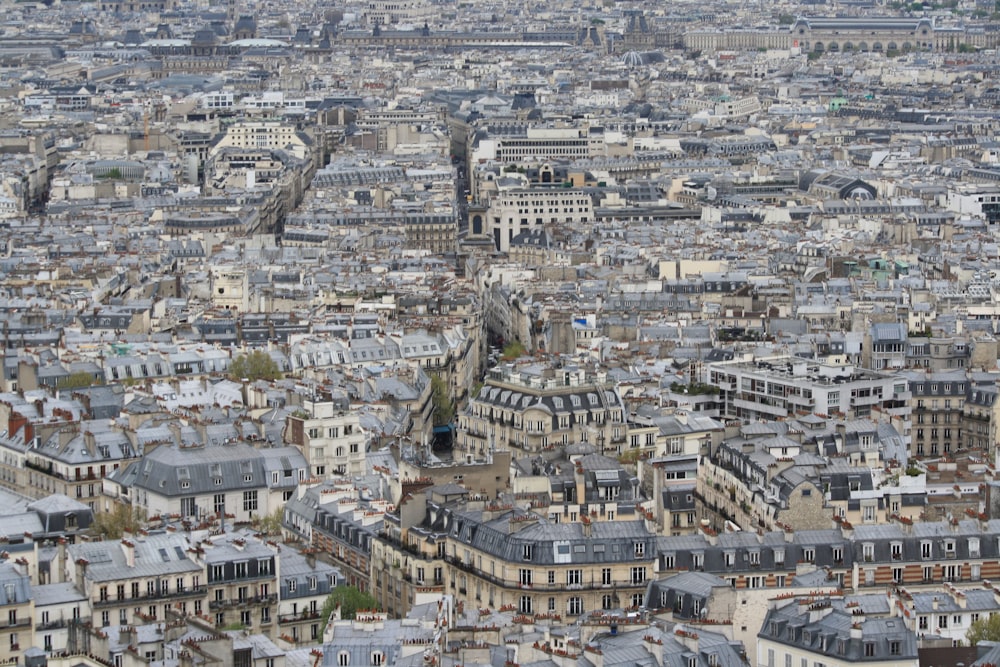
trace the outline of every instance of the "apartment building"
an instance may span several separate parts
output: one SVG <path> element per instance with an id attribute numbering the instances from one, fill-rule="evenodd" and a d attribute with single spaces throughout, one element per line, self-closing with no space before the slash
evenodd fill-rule
<path id="1" fill-rule="evenodd" d="M 325 622 L 320 613 L 328 596 L 344 580 L 339 570 L 331 565 L 317 559 L 312 551 L 307 549 L 305 554 L 286 550 L 281 553 L 278 587 L 279 598 L 276 636 L 292 644 L 302 641 L 313 643 L 321 641 Z"/>
<path id="2" fill-rule="evenodd" d="M 628 447 L 626 411 L 620 394 L 603 373 L 595 373 L 579 366 L 557 367 L 545 364 L 522 363 L 496 367 L 488 372 L 482 389 L 459 417 L 456 449 L 468 457 L 482 458 L 486 453 L 501 449 L 512 449 L 515 458 L 581 442 L 594 444 L 600 454 L 619 455 Z"/>
<path id="3" fill-rule="evenodd" d="M 291 497 L 299 482 L 306 478 L 308 463 L 296 447 L 275 448 L 260 450 L 243 443 L 228 444 L 179 446 L 163 445 L 153 448 L 140 459 L 112 475 L 108 483 L 120 497 L 145 511 L 147 516 L 172 516 L 199 519 L 214 515 L 238 522 L 249 522 L 269 514 Z"/>
<path id="4" fill-rule="evenodd" d="M 448 537 L 445 545 L 446 587 L 468 605 L 515 609 L 522 613 L 557 614 L 564 617 L 580 617 L 593 611 L 642 606 L 648 578 L 653 574 L 657 539 L 642 520 L 591 521 L 587 516 L 574 523 L 553 523 L 534 512 L 487 504 L 483 510 L 445 508 L 443 520 Z"/>
<path id="5" fill-rule="evenodd" d="M 34 614 L 35 606 L 31 591 L 30 578 L 22 566 L 11 562 L 2 562 L 0 566 L 0 635 L 0 659 L 6 664 L 17 664 L 21 657 L 23 650 L 36 645 Z"/>
<path id="6" fill-rule="evenodd" d="M 978 409 L 971 406 L 968 412 L 964 409 L 967 394 L 972 386 L 964 371 L 942 371 L 925 373 L 919 372 L 905 372 L 911 397 L 909 401 L 911 412 L 910 455 L 935 457 L 952 453 L 966 446 L 962 431 L 962 423 L 966 418 L 973 420 L 980 416 Z"/>
<path id="7" fill-rule="evenodd" d="M 31 592 L 35 608 L 34 616 L 35 626 L 35 645 L 49 653 L 67 650 L 69 637 L 75 623 L 81 622 L 84 612 L 89 610 L 89 599 L 70 582 L 58 582 L 31 586 Z"/>
<path id="8" fill-rule="evenodd" d="M 82 418 L 82 406 L 77 402 L 28 395 L 29 401 L 11 394 L 9 401 L 0 401 L 0 422 L 7 425 L 6 432 L 0 435 L 0 485 L 30 497 L 43 498 L 52 494 L 61 494 L 78 500 L 94 511 L 101 511 L 100 502 L 102 478 L 136 458 L 135 448 L 124 431 L 109 425 L 107 420 L 87 420 Z"/>
<path id="9" fill-rule="evenodd" d="M 285 504 L 282 524 L 284 533 L 300 540 L 308 546 L 330 556 L 343 575 L 343 583 L 365 590 L 369 588 L 370 561 L 373 541 L 381 529 L 384 515 L 389 506 L 386 500 L 359 499 L 360 493 L 351 482 L 325 482 L 306 489 L 301 495 Z"/>
<path id="10" fill-rule="evenodd" d="M 97 628 L 167 619 L 169 611 L 176 609 L 184 613 L 201 613 L 207 603 L 207 591 L 202 566 L 196 562 L 189 550 L 190 545 L 183 535 L 163 532 L 137 535 L 117 541 L 83 543 L 67 547 L 67 579 L 88 599 L 83 618 Z"/>
<path id="11" fill-rule="evenodd" d="M 303 400 L 301 408 L 286 419 L 285 442 L 300 448 L 308 463 L 308 476 L 321 479 L 331 476 L 353 476 L 363 474 L 365 469 L 366 437 L 361 427 L 359 412 L 347 409 L 346 403 L 339 403 L 329 399 Z"/>
<path id="12" fill-rule="evenodd" d="M 719 388 L 725 416 L 752 421 L 786 418 L 809 413 L 831 415 L 839 413 L 851 418 L 866 418 L 875 409 L 905 413 L 909 395 L 907 383 L 897 377 L 848 365 L 834 365 L 792 356 L 777 356 L 749 361 L 737 360 L 706 364 L 705 380 Z"/>
<path id="13" fill-rule="evenodd" d="M 944 581 L 977 582 L 996 579 L 1000 574 L 1000 521 L 971 519 L 935 522 L 915 522 L 909 519 L 899 519 L 887 524 L 855 526 L 846 521 L 830 523 L 837 528 L 777 532 L 721 534 L 709 531 L 697 536 L 661 537 L 658 543 L 658 571 L 662 574 L 690 570 L 717 574 L 737 589 L 782 588 L 794 578 L 816 573 L 817 580 L 830 581 L 849 591 L 881 590 L 887 585 L 913 585 Z"/>
<path id="14" fill-rule="evenodd" d="M 230 533 L 212 537 L 200 543 L 194 550 L 200 564 L 205 568 L 208 591 L 207 610 L 217 628 L 240 628 L 274 637 L 277 618 L 278 598 L 277 547 L 241 533 Z"/>
<path id="15" fill-rule="evenodd" d="M 919 664 L 916 635 L 907 629 L 900 620 L 892 618 L 866 618 L 864 614 L 856 614 L 854 609 L 835 608 L 829 599 L 821 598 L 802 604 L 799 598 L 773 601 L 758 634 L 756 664 L 771 667 L 778 665 L 822 665 L 836 667 L 859 664 L 881 667 L 915 667 Z"/>

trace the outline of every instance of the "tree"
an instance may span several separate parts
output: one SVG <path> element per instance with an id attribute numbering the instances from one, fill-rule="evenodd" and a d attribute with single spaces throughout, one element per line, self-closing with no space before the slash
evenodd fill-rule
<path id="1" fill-rule="evenodd" d="M 261 350 L 257 350 L 246 355 L 242 355 L 233 360 L 229 370 L 231 378 L 238 380 L 246 379 L 251 381 L 260 380 L 275 380 L 281 377 L 280 368 L 267 352 Z"/>
<path id="2" fill-rule="evenodd" d="M 327 623 L 331 615 L 339 605 L 341 612 L 341 619 L 351 620 L 355 618 L 357 612 L 364 610 L 374 610 L 380 607 L 378 601 L 368 593 L 360 591 L 356 586 L 341 585 L 334 589 L 325 601 L 320 617 Z"/>
<path id="3" fill-rule="evenodd" d="M 271 513 L 265 516 L 256 518 L 253 523 L 255 529 L 262 534 L 269 536 L 280 536 L 282 528 L 283 511 L 280 506 Z"/>
<path id="4" fill-rule="evenodd" d="M 434 405 L 433 420 L 435 426 L 441 426 L 451 424 L 454 418 L 455 412 L 455 408 L 453 403 L 449 394 L 447 383 L 440 377 L 435 375 L 431 377 L 432 395 L 432 400 Z"/>
<path id="5" fill-rule="evenodd" d="M 136 533 L 145 526 L 147 516 L 145 510 L 131 505 L 119 502 L 114 504 L 113 508 L 108 513 L 95 513 L 94 520 L 89 529 L 92 535 L 101 537 L 106 540 L 118 540 L 126 533 Z"/>
<path id="6" fill-rule="evenodd" d="M 57 389 L 64 390 L 75 389 L 89 387 L 97 382 L 92 375 L 83 371 L 71 373 L 71 374 L 57 381 Z"/>
<path id="7" fill-rule="evenodd" d="M 971 624 L 965 638 L 971 646 L 975 646 L 982 641 L 1000 641 L 1000 614 L 991 614 L 987 615 L 983 615 Z"/>
<path id="8" fill-rule="evenodd" d="M 509 361 L 517 359 L 526 355 L 526 350 L 524 346 L 520 341 L 514 340 L 505 345 L 502 351 L 501 360 Z"/>
<path id="9" fill-rule="evenodd" d="M 795 22 L 795 17 L 791 14 L 781 13 L 778 18 L 779 25 L 791 25 Z"/>

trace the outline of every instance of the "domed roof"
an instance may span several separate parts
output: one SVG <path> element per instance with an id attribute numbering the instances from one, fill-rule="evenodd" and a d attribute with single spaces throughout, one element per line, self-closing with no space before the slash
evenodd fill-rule
<path id="1" fill-rule="evenodd" d="M 622 63 L 627 67 L 633 68 L 642 66 L 644 64 L 642 56 L 636 51 L 633 50 L 626 52 L 622 58 Z"/>

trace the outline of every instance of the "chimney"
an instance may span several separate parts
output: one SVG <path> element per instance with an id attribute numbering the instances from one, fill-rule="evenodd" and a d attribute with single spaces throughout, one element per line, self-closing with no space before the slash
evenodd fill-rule
<path id="1" fill-rule="evenodd" d="M 84 583 L 85 575 L 88 563 L 87 559 L 81 558 L 75 561 L 75 583 L 82 587 Z"/>
<path id="2" fill-rule="evenodd" d="M 658 665 L 662 665 L 663 647 L 663 640 L 651 634 L 643 635 L 643 645 L 651 656 L 652 654 Z"/>
<path id="3" fill-rule="evenodd" d="M 124 537 L 121 542 L 123 552 L 125 556 L 126 566 L 131 568 L 135 568 L 135 547 L 134 543 Z"/>
<path id="4" fill-rule="evenodd" d="M 66 539 L 61 537 L 57 541 L 57 572 L 54 578 L 52 572 L 50 571 L 48 583 L 61 583 L 65 581 L 67 576 L 66 567 Z"/>

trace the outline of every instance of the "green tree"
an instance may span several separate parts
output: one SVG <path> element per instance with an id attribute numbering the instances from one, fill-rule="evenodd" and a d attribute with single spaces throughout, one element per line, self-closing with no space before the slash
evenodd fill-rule
<path id="1" fill-rule="evenodd" d="M 146 512 L 140 508 L 123 503 L 115 503 L 110 512 L 95 514 L 94 520 L 89 529 L 90 534 L 100 537 L 106 540 L 116 540 L 121 538 L 126 532 L 135 534 L 146 525 Z"/>
<path id="2" fill-rule="evenodd" d="M 520 341 L 515 340 L 506 344 L 502 351 L 501 359 L 509 361 L 517 359 L 526 355 L 527 352 L 524 346 Z"/>
<path id="3" fill-rule="evenodd" d="M 451 424 L 455 415 L 455 408 L 453 403 L 449 394 L 447 383 L 440 377 L 435 375 L 431 377 L 432 395 L 432 400 L 434 405 L 433 420 L 435 426 L 441 426 Z"/>
<path id="4" fill-rule="evenodd" d="M 260 380 L 275 380 L 281 377 L 280 368 L 267 352 L 261 350 L 257 350 L 246 355 L 242 355 L 233 360 L 229 370 L 231 378 L 235 380 L 247 379 L 251 381 Z"/>
<path id="5" fill-rule="evenodd" d="M 327 623 L 331 615 L 339 605 L 341 612 L 341 618 L 348 620 L 354 619 L 358 611 L 378 609 L 380 605 L 376 599 L 368 593 L 360 591 L 356 586 L 341 585 L 334 589 L 325 601 L 321 613 L 321 618 Z"/>
<path id="6" fill-rule="evenodd" d="M 81 371 L 71 374 L 57 381 L 57 389 L 64 390 L 89 387 L 94 384 L 98 383 L 91 374 Z"/>
<path id="7" fill-rule="evenodd" d="M 283 513 L 282 507 L 278 507 L 271 513 L 265 516 L 256 518 L 253 523 L 254 529 L 268 536 L 281 536 Z"/>
<path id="8" fill-rule="evenodd" d="M 778 21 L 779 25 L 793 25 L 795 18 L 792 14 L 785 13 L 779 14 Z"/>
<path id="9" fill-rule="evenodd" d="M 971 646 L 975 646 L 982 641 L 1000 641 L 1000 614 L 991 614 L 987 615 L 983 615 L 971 624 L 965 638 Z"/>

